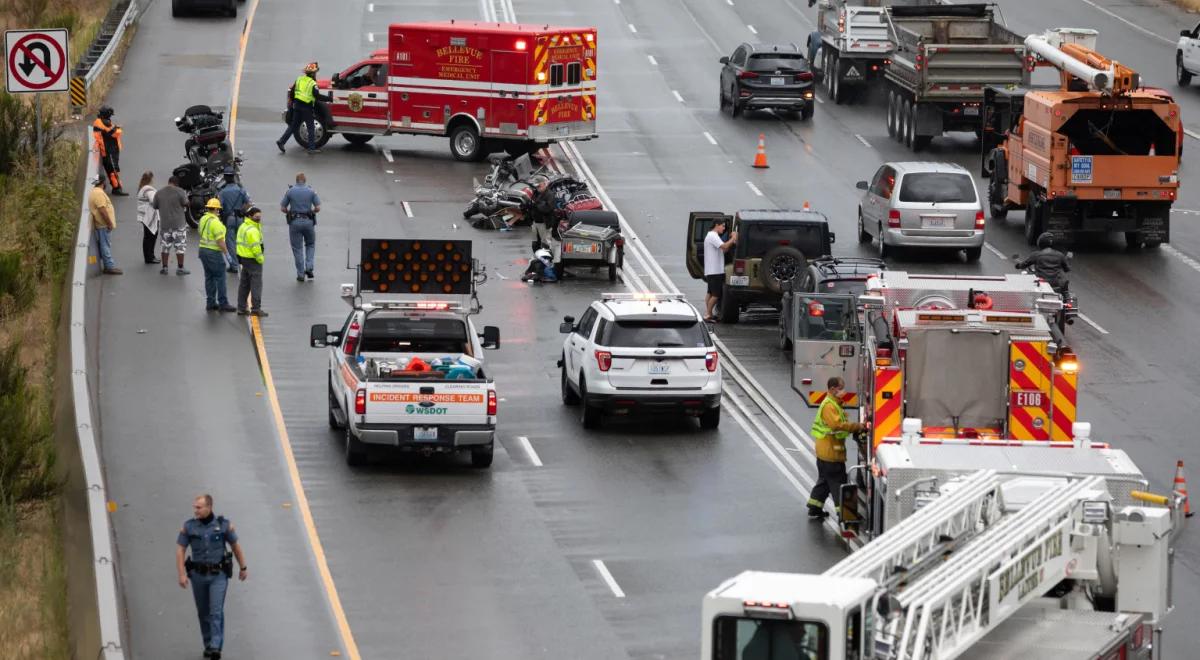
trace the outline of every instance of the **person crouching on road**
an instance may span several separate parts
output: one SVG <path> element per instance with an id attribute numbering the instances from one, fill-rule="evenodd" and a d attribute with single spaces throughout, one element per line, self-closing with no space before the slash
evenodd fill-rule
<path id="1" fill-rule="evenodd" d="M 703 247 L 704 269 L 704 278 L 707 285 L 706 298 L 706 315 L 704 320 L 710 323 L 716 321 L 714 310 L 721 296 L 725 282 L 725 263 L 724 254 L 736 244 L 738 234 L 734 232 L 728 240 L 723 240 L 722 235 L 726 227 L 726 221 L 722 218 L 718 218 L 713 224 L 704 241 Z"/>
<path id="2" fill-rule="evenodd" d="M 290 186 L 281 200 L 280 207 L 287 219 L 289 238 L 295 264 L 297 282 L 304 282 L 306 277 L 310 280 L 314 279 L 314 264 L 316 244 L 316 233 L 315 228 L 321 203 L 319 196 L 307 183 L 305 174 L 301 172 L 296 175 L 295 184 Z"/>
<path id="3" fill-rule="evenodd" d="M 179 587 L 186 589 L 191 584 L 204 645 L 204 658 L 220 659 L 224 638 L 224 603 L 229 579 L 232 575 L 232 560 L 225 550 L 227 544 L 239 565 L 239 581 L 247 580 L 248 569 L 236 530 L 229 520 L 213 514 L 211 495 L 204 494 L 196 497 L 193 503 L 193 517 L 184 523 L 177 536 L 176 561 Z M 185 556 L 190 549 L 190 558 Z"/>
<path id="4" fill-rule="evenodd" d="M 845 388 L 844 379 L 834 376 L 827 381 L 827 392 L 819 407 L 811 428 L 811 434 L 815 441 L 818 477 L 807 503 L 809 519 L 821 519 L 828 516 L 823 507 L 825 499 L 831 495 L 840 512 L 841 486 L 847 482 L 845 438 L 851 433 L 866 430 L 865 424 L 848 422 L 840 398 Z"/>
<path id="5" fill-rule="evenodd" d="M 221 219 L 225 226 L 227 240 L 225 253 L 227 270 L 231 273 L 238 273 L 238 266 L 236 255 L 236 239 L 237 231 L 240 226 L 244 210 L 250 203 L 248 192 L 237 182 L 237 174 L 232 166 L 227 166 L 224 171 L 224 183 L 217 196 L 222 206 Z"/>
<path id="6" fill-rule="evenodd" d="M 218 216 L 222 211 L 222 206 L 218 198 L 211 198 L 206 204 L 207 212 L 201 217 L 198 230 L 199 234 L 199 256 L 204 272 L 206 303 L 206 311 L 230 312 L 237 310 L 228 302 L 225 277 L 227 245 L 226 238 L 227 230 L 225 225 Z"/>
<path id="7" fill-rule="evenodd" d="M 539 248 L 535 253 L 534 258 L 530 260 L 528 265 L 521 279 L 528 282 L 558 282 L 558 277 L 552 259 L 550 251 L 544 248 Z"/>
<path id="8" fill-rule="evenodd" d="M 264 254 L 263 237 L 261 229 L 262 210 L 253 205 L 247 210 L 245 218 L 238 231 L 237 238 L 237 254 L 241 269 L 238 292 L 237 309 L 239 315 L 249 314 L 260 317 L 267 317 L 268 313 L 261 308 L 261 301 Z M 246 305 L 248 295 L 251 300 L 251 306 L 248 311 Z"/>

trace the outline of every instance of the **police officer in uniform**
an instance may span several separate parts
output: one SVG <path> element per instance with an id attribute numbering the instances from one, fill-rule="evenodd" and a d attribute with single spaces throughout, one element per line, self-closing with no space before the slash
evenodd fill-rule
<path id="1" fill-rule="evenodd" d="M 232 574 L 232 561 L 225 549 L 228 545 L 239 566 L 239 581 L 247 579 L 247 565 L 233 525 L 228 519 L 212 514 L 212 495 L 204 494 L 196 497 L 193 503 L 194 517 L 185 522 L 177 538 L 176 559 L 179 586 L 185 588 L 191 583 L 205 649 L 204 658 L 220 659 L 224 638 L 224 602 L 229 578 Z M 190 548 L 190 557 L 185 558 L 185 554 Z"/>

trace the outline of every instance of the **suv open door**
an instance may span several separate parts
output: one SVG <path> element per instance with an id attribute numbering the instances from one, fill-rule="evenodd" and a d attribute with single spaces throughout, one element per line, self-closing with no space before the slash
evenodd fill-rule
<path id="1" fill-rule="evenodd" d="M 859 362 L 862 335 L 854 296 L 846 295 L 793 292 L 791 306 L 792 386 L 809 407 L 818 407 L 826 394 L 826 384 L 830 377 L 839 376 L 845 381 L 845 390 L 842 395 L 842 404 L 852 411 L 858 406 Z"/>
<path id="2" fill-rule="evenodd" d="M 726 223 L 727 235 L 732 221 L 732 216 L 720 212 L 694 211 L 689 213 L 685 259 L 689 274 L 695 279 L 702 279 L 704 275 L 704 261 L 703 244 L 706 237 L 716 220 L 723 219 Z"/>

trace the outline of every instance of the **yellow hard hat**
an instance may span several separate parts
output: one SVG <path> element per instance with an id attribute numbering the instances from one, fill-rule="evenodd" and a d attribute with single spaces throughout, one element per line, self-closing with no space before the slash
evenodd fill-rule
<path id="1" fill-rule="evenodd" d="M 220 201 L 216 198 L 210 198 L 207 202 L 205 206 L 209 209 L 221 209 L 222 207 Z"/>
<path id="2" fill-rule="evenodd" d="M 319 69 L 318 63 L 314 61 L 307 64 L 304 69 L 304 73 L 316 73 Z"/>

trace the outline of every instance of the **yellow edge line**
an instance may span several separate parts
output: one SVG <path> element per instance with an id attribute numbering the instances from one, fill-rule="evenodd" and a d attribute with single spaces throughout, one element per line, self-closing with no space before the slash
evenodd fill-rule
<path id="1" fill-rule="evenodd" d="M 323 546 L 320 540 L 298 469 L 282 413 L 272 375 L 258 317 L 251 317 L 250 325 L 281 448 L 283 452 L 292 486 L 326 595 L 335 618 L 341 640 L 350 660 L 362 660 L 330 571 Z M 240 40 L 230 107 L 229 130 L 229 143 L 234 144 L 241 81 L 248 42 L 259 0 L 253 0 Z"/>
<path id="2" fill-rule="evenodd" d="M 311 548 L 344 645 L 350 660 L 360 660 L 361 656 L 350 628 L 328 565 L 325 553 L 316 528 L 302 483 L 282 414 L 267 355 L 258 317 L 251 317 L 250 323 L 268 397 L 278 432 L 278 436 Z"/>

